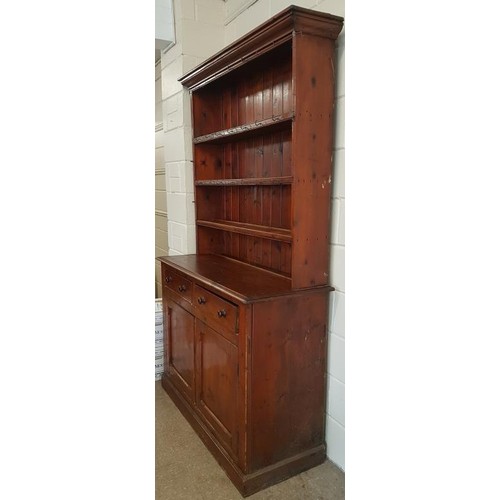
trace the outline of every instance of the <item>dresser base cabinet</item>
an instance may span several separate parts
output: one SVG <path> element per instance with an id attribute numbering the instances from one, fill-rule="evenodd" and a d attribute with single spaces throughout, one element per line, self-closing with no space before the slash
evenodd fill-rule
<path id="1" fill-rule="evenodd" d="M 326 327 L 329 286 L 305 291 L 281 290 L 286 285 L 279 276 L 260 270 L 252 271 L 254 282 L 228 289 L 229 282 L 249 271 L 250 266 L 224 257 L 189 255 L 176 257 L 161 257 L 165 319 L 166 369 L 162 379 L 163 387 L 224 469 L 242 495 L 246 496 L 324 461 Z M 174 272 L 195 291 L 189 301 L 167 285 Z M 220 277 L 219 282 L 211 281 L 219 268 L 225 265 L 232 271 L 229 278 Z M 203 271 L 203 266 L 211 266 L 213 276 Z M 251 288 L 256 288 L 258 294 L 252 296 Z"/>

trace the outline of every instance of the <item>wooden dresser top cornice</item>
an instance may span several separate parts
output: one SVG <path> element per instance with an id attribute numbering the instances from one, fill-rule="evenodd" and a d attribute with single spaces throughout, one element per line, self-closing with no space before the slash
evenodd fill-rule
<path id="1" fill-rule="evenodd" d="M 307 34 L 336 40 L 343 26 L 343 18 L 341 17 L 306 9 L 292 5 L 228 46 L 205 61 L 180 78 L 179 82 L 190 90 L 195 90 L 224 75 L 251 60 L 291 39 L 297 34 Z"/>

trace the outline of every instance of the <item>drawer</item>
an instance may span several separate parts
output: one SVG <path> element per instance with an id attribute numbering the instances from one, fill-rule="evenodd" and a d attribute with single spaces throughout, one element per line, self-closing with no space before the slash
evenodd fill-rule
<path id="1" fill-rule="evenodd" d="M 163 275 L 163 286 L 173 291 L 178 296 L 179 296 L 190 303 L 192 303 L 192 297 L 193 285 L 191 281 L 174 272 L 170 268 L 165 268 Z"/>
<path id="2" fill-rule="evenodd" d="M 216 328 L 222 328 L 234 335 L 237 329 L 238 307 L 213 293 L 195 284 L 194 289 L 193 301 L 197 312 L 197 316 L 204 321 Z"/>

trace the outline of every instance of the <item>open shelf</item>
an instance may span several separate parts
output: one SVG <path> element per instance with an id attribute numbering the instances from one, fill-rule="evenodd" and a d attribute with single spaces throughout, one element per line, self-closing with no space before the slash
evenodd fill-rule
<path id="1" fill-rule="evenodd" d="M 195 180 L 195 186 L 248 186 L 271 185 L 288 185 L 293 183 L 293 176 L 284 176 L 282 177 L 270 177 L 250 178 L 228 179 L 221 179 L 199 180 Z"/>
<path id="2" fill-rule="evenodd" d="M 236 139 L 241 139 L 264 133 L 269 133 L 281 130 L 290 125 L 294 118 L 294 114 L 292 112 L 266 119 L 256 122 L 216 131 L 212 133 L 196 137 L 192 140 L 194 144 L 209 143 L 213 143 L 215 144 L 227 142 Z"/>
<path id="3" fill-rule="evenodd" d="M 202 220 L 198 220 L 196 225 L 221 230 L 234 233 L 286 242 L 291 242 L 292 238 L 291 231 L 288 229 L 265 226 L 258 225 L 225 220 L 216 220 L 212 221 Z"/>
<path id="4" fill-rule="evenodd" d="M 308 13 L 296 27 L 302 36 L 284 39 L 245 60 L 237 58 L 238 67 L 225 68 L 223 73 L 211 74 L 212 63 L 180 80 L 191 90 L 193 138 L 193 169 L 195 192 L 197 253 L 223 255 L 254 266 L 269 269 L 291 278 L 293 288 L 305 288 L 327 284 L 329 279 L 329 250 L 331 183 L 332 162 L 334 95 L 332 44 L 340 25 L 331 26 L 331 19 L 319 23 L 314 35 L 309 32 L 313 24 Z"/>

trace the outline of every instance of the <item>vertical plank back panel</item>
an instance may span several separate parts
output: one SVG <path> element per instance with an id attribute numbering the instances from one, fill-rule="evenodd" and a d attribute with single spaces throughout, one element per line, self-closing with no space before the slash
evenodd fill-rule
<path id="1" fill-rule="evenodd" d="M 290 259 L 291 249 L 290 243 L 263 238 L 254 237 L 245 235 L 226 233 L 227 240 L 224 241 L 222 254 L 249 264 L 255 265 L 284 275 L 290 278 L 291 263 Z"/>
<path id="2" fill-rule="evenodd" d="M 225 130 L 232 127 L 232 96 L 231 89 L 227 87 L 224 87 L 221 93 L 222 99 L 222 126 Z"/>
<path id="3" fill-rule="evenodd" d="M 225 207 L 224 203 L 225 199 L 224 192 L 224 188 L 220 187 L 202 187 L 198 186 L 196 189 L 196 207 L 197 219 L 202 220 L 215 220 L 224 218 L 224 211 Z"/>
<path id="4" fill-rule="evenodd" d="M 273 117 L 281 116 L 283 112 L 283 83 L 282 79 L 281 68 L 278 66 L 273 73 L 272 101 L 272 113 Z"/>
<path id="5" fill-rule="evenodd" d="M 258 72 L 255 77 L 254 98 L 254 121 L 258 122 L 262 121 L 263 117 L 263 72 Z"/>
<path id="6" fill-rule="evenodd" d="M 210 254 L 223 255 L 225 250 L 224 233 L 216 230 L 204 227 L 197 227 L 197 254 Z"/>
<path id="7" fill-rule="evenodd" d="M 272 117 L 273 107 L 272 99 L 273 77 L 272 70 L 272 66 L 263 71 L 263 119 L 268 119 Z"/>
<path id="8" fill-rule="evenodd" d="M 282 132 L 282 176 L 292 176 L 292 161 L 291 138 L 291 129 Z"/>
<path id="9" fill-rule="evenodd" d="M 230 90 L 231 100 L 231 115 L 230 126 L 235 127 L 239 124 L 239 120 L 238 116 L 239 108 L 238 87 L 233 84 L 229 86 Z"/>
<path id="10" fill-rule="evenodd" d="M 238 85 L 238 119 L 237 126 L 242 124 L 247 123 L 247 113 L 246 115 L 247 107 L 247 89 L 246 80 L 242 80 Z"/>
<path id="11" fill-rule="evenodd" d="M 214 87 L 210 87 L 193 93 L 192 97 L 193 113 L 193 132 L 195 137 L 211 133 L 221 129 L 223 127 L 222 112 L 222 95 L 219 89 Z"/>
<path id="12" fill-rule="evenodd" d="M 224 150 L 223 146 L 211 144 L 198 144 L 194 146 L 194 172 L 196 180 L 219 179 L 224 178 L 225 165 Z"/>
<path id="13" fill-rule="evenodd" d="M 283 96 L 283 114 L 287 114 L 293 112 L 292 79 L 292 70 L 291 65 L 286 64 L 282 68 L 282 73 L 281 77 L 283 84 L 282 90 Z"/>

